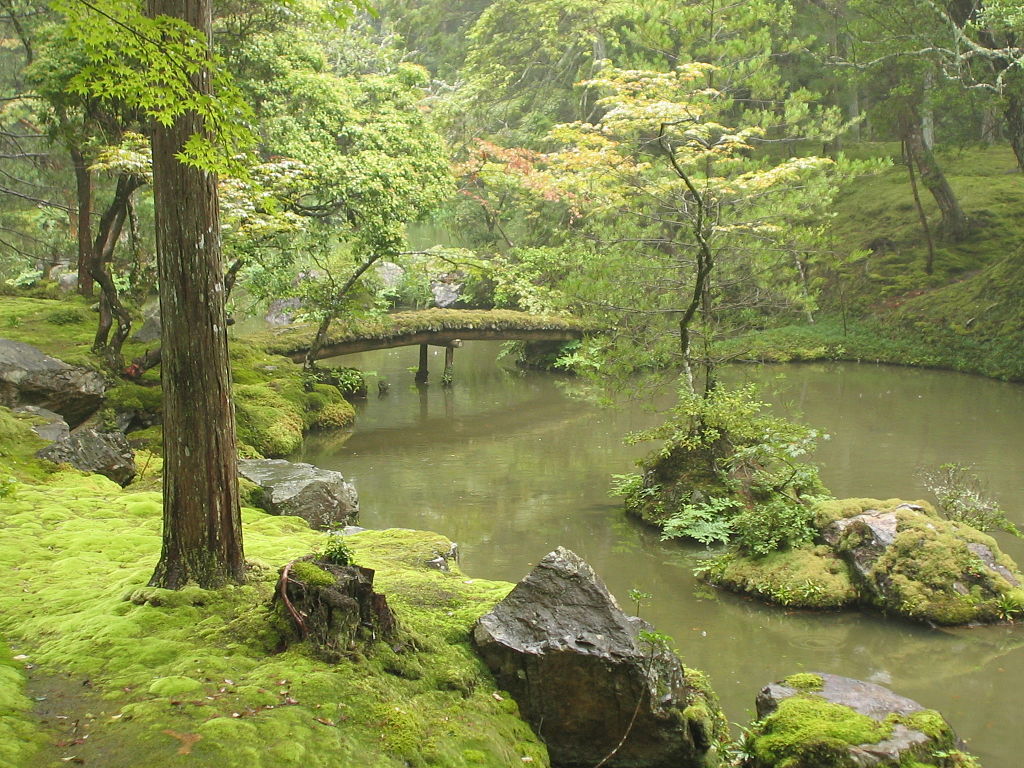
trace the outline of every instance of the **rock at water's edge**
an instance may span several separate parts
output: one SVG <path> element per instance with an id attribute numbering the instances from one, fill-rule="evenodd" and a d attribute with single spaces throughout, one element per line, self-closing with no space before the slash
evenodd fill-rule
<path id="1" fill-rule="evenodd" d="M 358 497 L 354 485 L 346 481 L 341 473 L 323 469 L 304 463 L 294 463 L 279 459 L 248 459 L 239 461 L 239 474 L 262 488 L 262 505 L 270 514 L 300 516 L 314 528 L 324 530 L 337 526 L 344 526 L 355 522 L 359 513 Z"/>
<path id="2" fill-rule="evenodd" d="M 960 522 L 941 519 L 922 503 L 900 503 L 893 506 L 864 509 L 859 513 L 833 520 L 822 528 L 821 536 L 848 564 L 865 601 L 879 606 L 890 612 L 938 624 L 949 625 L 1002 620 L 1006 601 L 1024 601 L 1021 585 L 1024 579 L 1014 563 L 1000 551 L 994 539 Z"/>
<path id="3" fill-rule="evenodd" d="M 107 386 L 103 376 L 98 372 L 70 365 L 46 355 L 31 345 L 0 338 L 0 404 L 12 408 L 21 405 L 34 405 L 56 412 L 65 418 L 71 427 L 79 425 L 100 407 Z"/>
<path id="4" fill-rule="evenodd" d="M 473 632 L 474 645 L 501 685 L 514 696 L 523 715 L 547 744 L 553 765 L 563 768 L 591 768 L 607 757 L 628 733 L 620 749 L 604 764 L 610 768 L 680 768 L 703 765 L 706 753 L 714 743 L 719 710 L 703 693 L 688 685 L 678 657 L 658 642 L 646 642 L 640 633 L 652 631 L 650 625 L 638 618 L 626 616 L 589 565 L 572 552 L 561 547 L 544 558 L 492 612 L 480 618 Z"/>
<path id="5" fill-rule="evenodd" d="M 830 674 L 802 673 L 762 688 L 756 699 L 758 722 L 751 731 L 753 755 L 745 764 L 751 768 L 770 768 L 783 763 L 791 768 L 839 768 L 853 765 L 863 768 L 903 765 L 905 761 L 926 761 L 957 746 L 956 736 L 940 714 L 876 684 Z M 858 733 L 858 728 L 851 724 L 857 716 L 878 734 L 877 740 L 848 743 L 843 734 Z M 818 725 L 807 722 L 815 715 L 815 708 L 820 709 Z M 853 711 L 843 716 L 837 706 Z"/>

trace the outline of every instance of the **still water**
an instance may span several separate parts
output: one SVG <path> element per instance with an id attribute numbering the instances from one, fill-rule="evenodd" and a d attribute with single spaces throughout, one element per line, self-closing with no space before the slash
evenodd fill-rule
<path id="1" fill-rule="evenodd" d="M 607 496 L 610 474 L 633 471 L 633 462 L 653 446 L 624 446 L 623 434 L 658 423 L 652 409 L 672 402 L 665 394 L 606 410 L 567 394 L 573 383 L 555 375 L 521 371 L 497 359 L 498 344 L 474 341 L 456 353 L 456 383 L 451 389 L 439 386 L 443 353 L 431 347 L 431 386 L 418 388 L 412 382 L 417 350 L 411 347 L 347 356 L 334 362 L 375 372 L 391 385 L 386 396 L 378 397 L 371 377 L 371 398 L 358 406 L 357 428 L 351 434 L 312 436 L 296 459 L 341 471 L 359 490 L 363 526 L 423 528 L 441 532 L 460 544 L 463 570 L 475 577 L 516 581 L 558 544 L 574 550 L 592 564 L 624 606 L 631 587 L 654 594 L 640 614 L 675 639 L 684 663 L 707 671 L 731 721 L 743 724 L 753 717 L 753 697 L 762 685 L 798 671 L 824 671 L 877 682 L 943 712 L 987 768 L 1024 767 L 1024 729 L 1019 726 L 1024 690 L 1024 624 L 943 632 L 855 611 L 839 613 L 790 612 L 706 588 L 690 572 L 706 550 L 662 541 L 648 529 L 624 517 L 615 499 Z M 915 477 L 920 468 L 955 461 L 973 465 L 1016 523 L 1024 527 L 1024 387 L 951 373 L 855 364 L 736 367 L 729 376 L 758 383 L 779 410 L 823 429 L 832 437 L 817 452 L 825 481 L 835 495 L 918 498 L 924 494 Z M 1024 543 L 1000 534 L 1000 544 L 1024 565 Z"/>

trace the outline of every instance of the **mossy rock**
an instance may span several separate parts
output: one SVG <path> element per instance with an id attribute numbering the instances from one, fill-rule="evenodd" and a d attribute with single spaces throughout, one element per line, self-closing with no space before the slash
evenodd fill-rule
<path id="1" fill-rule="evenodd" d="M 878 685 L 831 674 L 800 673 L 762 688 L 756 700 L 758 719 L 747 732 L 744 768 L 859 768 L 864 765 L 885 768 L 925 767 L 946 768 L 971 764 L 960 760 L 957 737 L 941 714 Z"/>
<path id="2" fill-rule="evenodd" d="M 847 565 L 827 547 L 818 545 L 778 551 L 762 557 L 743 556 L 737 553 L 726 554 L 712 561 L 697 572 L 709 583 L 738 593 L 749 594 L 767 601 L 788 607 L 822 609 L 838 608 L 858 603 L 859 594 L 850 576 Z"/>
<path id="3" fill-rule="evenodd" d="M 963 523 L 941 519 L 926 502 L 849 500 L 828 504 L 820 514 L 820 520 L 830 520 L 822 529 L 822 535 L 836 553 L 846 560 L 864 601 L 891 613 L 940 625 L 952 625 L 1007 620 L 1024 611 L 1024 577 L 1014 562 L 1001 551 L 993 538 Z"/>

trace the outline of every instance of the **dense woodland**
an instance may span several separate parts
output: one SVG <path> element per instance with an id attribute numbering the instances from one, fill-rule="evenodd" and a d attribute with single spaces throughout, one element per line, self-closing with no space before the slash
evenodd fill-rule
<path id="1" fill-rule="evenodd" d="M 507 593 L 508 585 L 459 578 L 443 587 L 422 565 L 458 548 L 432 533 L 372 531 L 347 545 L 248 508 L 245 553 L 237 458 L 291 455 L 309 428 L 349 426 L 354 412 L 341 393 L 360 374 L 315 364 L 334 331 L 381 324 L 394 311 L 433 308 L 437 286 L 456 286 L 456 308 L 519 311 L 588 332 L 556 349 L 523 349 L 524 361 L 564 370 L 607 402 L 644 395 L 651 379 L 679 393 L 660 426 L 629 438 L 660 444 L 637 472 L 614 479 L 627 510 L 668 537 L 722 546 L 699 577 L 779 604 L 821 609 L 862 604 L 933 625 L 1012 621 L 1024 615 L 1024 579 L 983 530 L 1021 535 L 965 466 L 947 464 L 927 481 L 941 506 L 833 499 L 807 458 L 821 434 L 768 414 L 754 390 L 724 385 L 721 366 L 738 361 L 868 360 L 953 369 L 1024 381 L 1024 175 L 1024 13 L 1018 0 L 649 0 L 379 0 L 50 0 L 0 0 L 0 333 L 104 374 L 106 405 L 86 426 L 133 432 L 151 474 L 125 490 L 38 459 L 30 426 L 0 408 L 0 499 L 6 504 L 0 550 L 15 563 L 0 590 L 10 641 L 29 645 L 52 669 L 90 676 L 120 708 L 113 743 L 135 764 L 168 757 L 154 730 L 196 747 L 205 765 L 504 765 L 547 760 L 547 752 L 469 649 L 469 625 Z M 309 637 L 299 611 L 286 618 L 290 567 L 328 582 L 354 558 L 375 568 L 403 623 L 329 658 L 285 649 Z M 904 593 L 873 595 L 839 561 L 857 542 L 824 543 L 826 529 L 860 514 L 886 514 L 913 534 L 885 564 Z M 702 675 L 687 669 L 685 682 L 714 713 L 687 711 L 730 766 L 791 765 L 751 736 L 728 745 L 727 725 Z M 4 639 L 0 708 L 18 714 L 0 728 L 0 757 L 28 766 L 39 737 Z M 290 365 L 258 330 L 269 308 L 286 311 L 308 342 L 304 366 Z M 944 723 L 932 766 L 973 766 Z M 849 737 L 843 747 L 882 740 L 887 723 Z M 179 705 L 209 689 L 210 717 Z M 132 336 L 159 315 L 157 336 Z M 68 524 L 69 537 L 43 528 L 40 522 Z"/>
<path id="2" fill-rule="evenodd" d="M 984 369 L 1011 379 L 1022 374 L 1010 351 L 978 361 L 970 344 L 1016 330 L 1019 311 L 1005 305 L 1017 283 L 1014 201 L 1024 153 L 1024 76 L 1020 70 L 1019 9 L 1013 2 L 764 2 L 738 4 L 577 2 L 383 4 L 374 10 L 320 2 L 234 2 L 213 4 L 213 98 L 196 99 L 181 79 L 206 60 L 201 46 L 144 18 L 132 3 L 10 3 L 5 9 L 1 276 L 8 290 L 54 291 L 53 277 L 76 272 L 79 292 L 101 300 L 95 351 L 123 370 L 122 344 L 157 291 L 151 158 L 147 135 L 181 109 L 196 108 L 214 128 L 206 139 L 189 142 L 182 157 L 217 173 L 229 308 L 242 317 L 272 299 L 299 296 L 308 321 L 428 304 L 430 276 L 456 271 L 464 274 L 466 304 L 586 315 L 616 327 L 616 336 L 577 352 L 575 361 L 610 372 L 658 364 L 695 365 L 745 353 L 742 347 L 712 348 L 749 330 L 820 323 L 820 338 L 778 340 L 777 355 L 800 356 L 822 346 L 836 355 L 835 320 L 840 319 L 850 356 L 861 356 L 851 324 L 883 318 L 895 346 L 917 322 L 928 323 L 937 349 L 866 350 L 862 355 Z M 405 269 L 399 284 L 380 282 L 374 263 L 395 262 Z"/>

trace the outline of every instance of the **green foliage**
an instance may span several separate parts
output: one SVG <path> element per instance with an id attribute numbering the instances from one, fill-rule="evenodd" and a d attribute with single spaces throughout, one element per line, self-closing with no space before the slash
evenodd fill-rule
<path id="1" fill-rule="evenodd" d="M 728 543 L 734 534 L 734 525 L 737 509 L 742 507 L 738 499 L 711 496 L 705 502 L 685 504 L 678 510 L 667 517 L 662 528 L 662 539 L 689 538 L 706 545 L 716 543 Z"/>
<path id="2" fill-rule="evenodd" d="M 345 541 L 345 537 L 336 534 L 330 536 L 325 540 L 323 548 L 318 551 L 315 555 L 316 560 L 330 563 L 335 565 L 344 566 L 353 564 L 353 553 Z"/>
<path id="3" fill-rule="evenodd" d="M 645 601 L 653 598 L 653 594 L 635 588 L 631 588 L 628 593 L 629 599 L 635 604 L 635 615 L 640 616 L 641 605 Z"/>
<path id="4" fill-rule="evenodd" d="M 628 510 L 662 526 L 664 538 L 686 536 L 707 544 L 727 541 L 746 553 L 760 555 L 808 543 L 813 537 L 814 504 L 824 491 L 816 467 L 799 460 L 814 448 L 820 432 L 761 412 L 766 405 L 755 398 L 752 387 L 735 390 L 717 387 L 701 396 L 684 389 L 664 424 L 628 438 L 633 442 L 650 439 L 665 440 L 663 448 L 643 461 L 644 474 L 620 476 L 615 491 L 624 497 Z"/>
<path id="5" fill-rule="evenodd" d="M 920 479 L 925 488 L 936 496 L 940 510 L 947 519 L 961 522 L 981 531 L 1001 530 L 1023 538 L 1024 534 L 1008 520 L 1005 513 L 977 475 L 970 467 L 953 462 L 942 464 L 937 469 L 921 471 Z"/>

